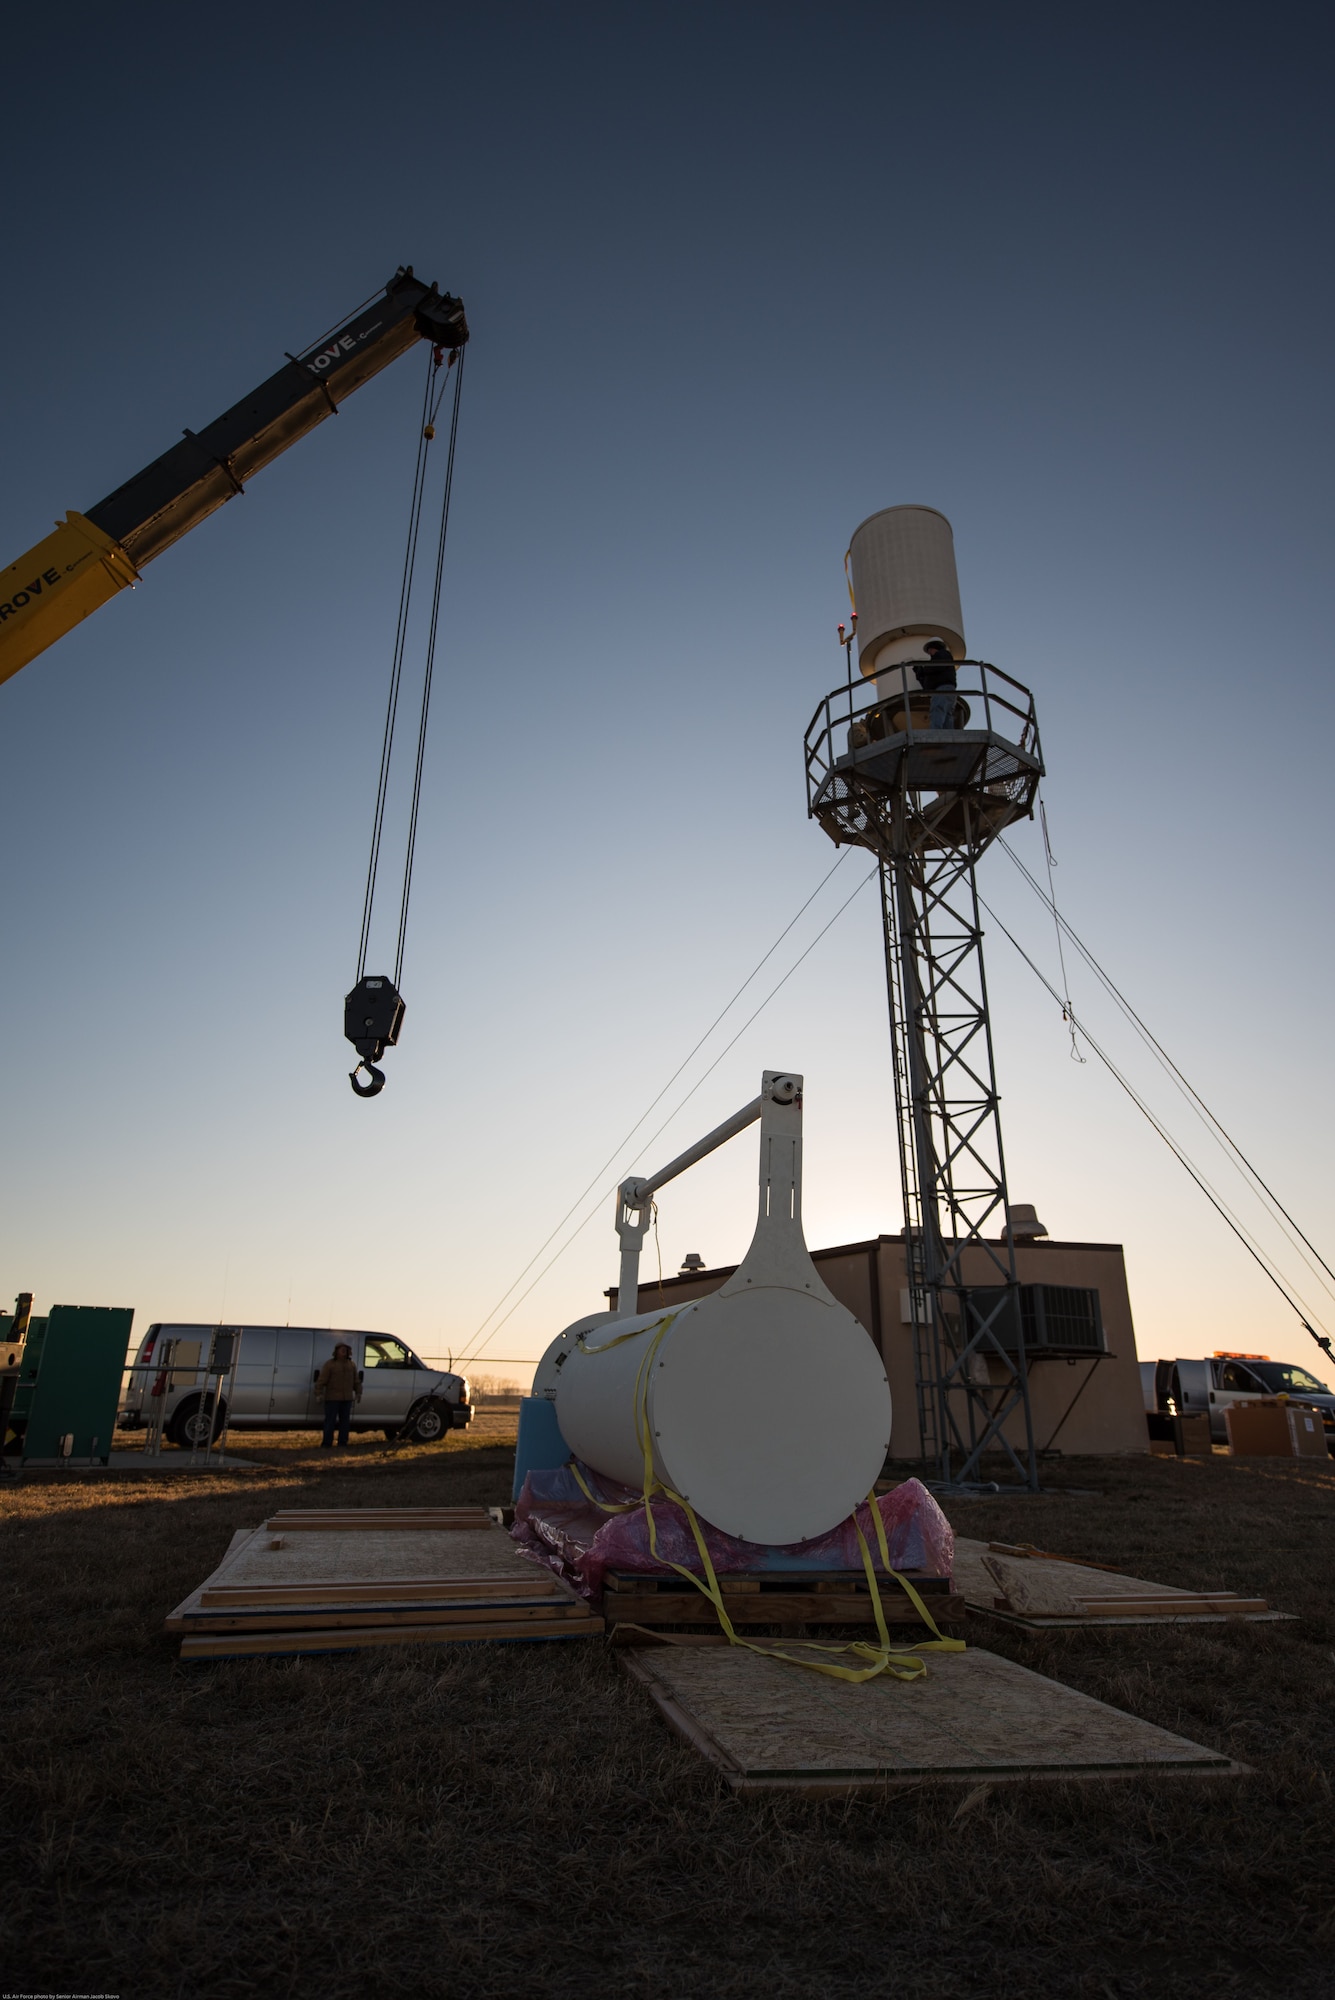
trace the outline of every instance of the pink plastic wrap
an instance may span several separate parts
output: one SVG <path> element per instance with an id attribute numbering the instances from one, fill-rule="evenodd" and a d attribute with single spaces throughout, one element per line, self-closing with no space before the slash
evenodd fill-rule
<path id="1" fill-rule="evenodd" d="M 643 1503 L 624 1513 L 603 1513 L 583 1492 L 570 1465 L 556 1470 L 530 1472 L 517 1502 L 512 1536 L 521 1552 L 566 1577 L 585 1598 L 600 1599 L 605 1569 L 649 1573 L 674 1562 L 703 1577 L 704 1569 L 690 1524 L 681 1506 L 660 1497 L 651 1502 L 658 1553 L 652 1554 Z M 918 1480 L 912 1478 L 877 1500 L 893 1569 L 941 1578 L 953 1574 L 954 1535 L 939 1506 Z M 726 1534 L 702 1520 L 698 1523 L 716 1573 L 823 1569 L 861 1571 L 863 1558 L 850 1519 L 819 1538 L 782 1548 L 752 1544 Z M 580 1472 L 591 1491 L 607 1504 L 638 1503 L 635 1492 L 580 1465 Z M 869 1507 L 863 1502 L 856 1514 L 876 1569 L 884 1571 Z"/>

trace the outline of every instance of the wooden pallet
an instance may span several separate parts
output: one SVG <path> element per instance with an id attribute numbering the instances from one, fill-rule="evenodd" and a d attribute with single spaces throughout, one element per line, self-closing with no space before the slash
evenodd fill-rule
<path id="1" fill-rule="evenodd" d="M 734 1626 L 875 1625 L 875 1609 L 864 1570 L 850 1571 L 803 1571 L 720 1574 L 718 1579 L 725 1609 Z M 651 1628 L 658 1625 L 716 1626 L 718 1617 L 712 1601 L 684 1577 L 609 1570 L 604 1575 L 603 1613 L 609 1627 L 622 1623 Z M 956 1624 L 967 1614 L 963 1599 L 953 1593 L 949 1579 L 913 1575 L 910 1579 L 939 1624 Z M 905 1592 L 891 1579 L 877 1577 L 886 1622 L 923 1628 L 920 1615 Z"/>

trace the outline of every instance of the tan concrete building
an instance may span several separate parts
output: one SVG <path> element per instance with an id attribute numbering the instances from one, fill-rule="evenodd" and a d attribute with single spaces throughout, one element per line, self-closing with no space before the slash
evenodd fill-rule
<path id="1" fill-rule="evenodd" d="M 1115 1244 L 1055 1241 L 1033 1238 L 1016 1244 L 1017 1274 L 1021 1285 L 1097 1290 L 1104 1349 L 1063 1350 L 1060 1337 L 1030 1351 L 1029 1378 L 1035 1442 L 1039 1450 L 1069 1455 L 1148 1451 L 1148 1438 L 1122 1246 Z M 905 1244 L 902 1233 L 811 1252 L 825 1285 L 860 1321 L 882 1354 L 893 1398 L 892 1457 L 917 1458 L 921 1449 L 915 1391 L 913 1344 Z M 720 1288 L 736 1266 L 691 1272 L 641 1286 L 640 1311 L 652 1311 L 660 1301 L 669 1308 Z M 965 1280 L 979 1284 L 995 1282 L 995 1270 L 983 1270 L 981 1257 L 976 1271 L 965 1261 Z M 1018 1447 L 1023 1439 L 1012 1423 L 1006 1431 Z M 615 1304 L 615 1288 L 607 1296 Z"/>

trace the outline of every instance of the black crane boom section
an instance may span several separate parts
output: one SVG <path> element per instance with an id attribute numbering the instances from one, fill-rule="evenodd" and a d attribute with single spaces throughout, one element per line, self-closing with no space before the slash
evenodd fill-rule
<path id="1" fill-rule="evenodd" d="M 297 356 L 199 433 L 192 432 L 87 512 L 87 519 L 121 546 L 139 569 L 244 488 L 246 481 L 337 409 L 341 401 L 422 338 L 451 351 L 467 342 L 468 332 L 462 301 L 414 278 L 410 265 L 397 273 L 380 296 L 307 353 Z"/>

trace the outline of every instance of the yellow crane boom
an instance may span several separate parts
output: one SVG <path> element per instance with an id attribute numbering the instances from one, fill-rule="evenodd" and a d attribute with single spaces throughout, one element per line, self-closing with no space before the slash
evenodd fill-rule
<path id="1" fill-rule="evenodd" d="M 337 409 L 344 398 L 423 337 L 440 350 L 456 351 L 469 339 L 462 302 L 417 279 L 410 266 L 400 268 L 383 292 L 310 351 L 288 358 L 283 368 L 198 434 L 186 429 L 181 441 L 85 514 L 71 511 L 46 538 L 8 567 L 0 578 L 0 682 L 7 679 L 124 588 L 134 585 L 144 565 L 213 511 L 244 490 L 245 481 Z"/>

